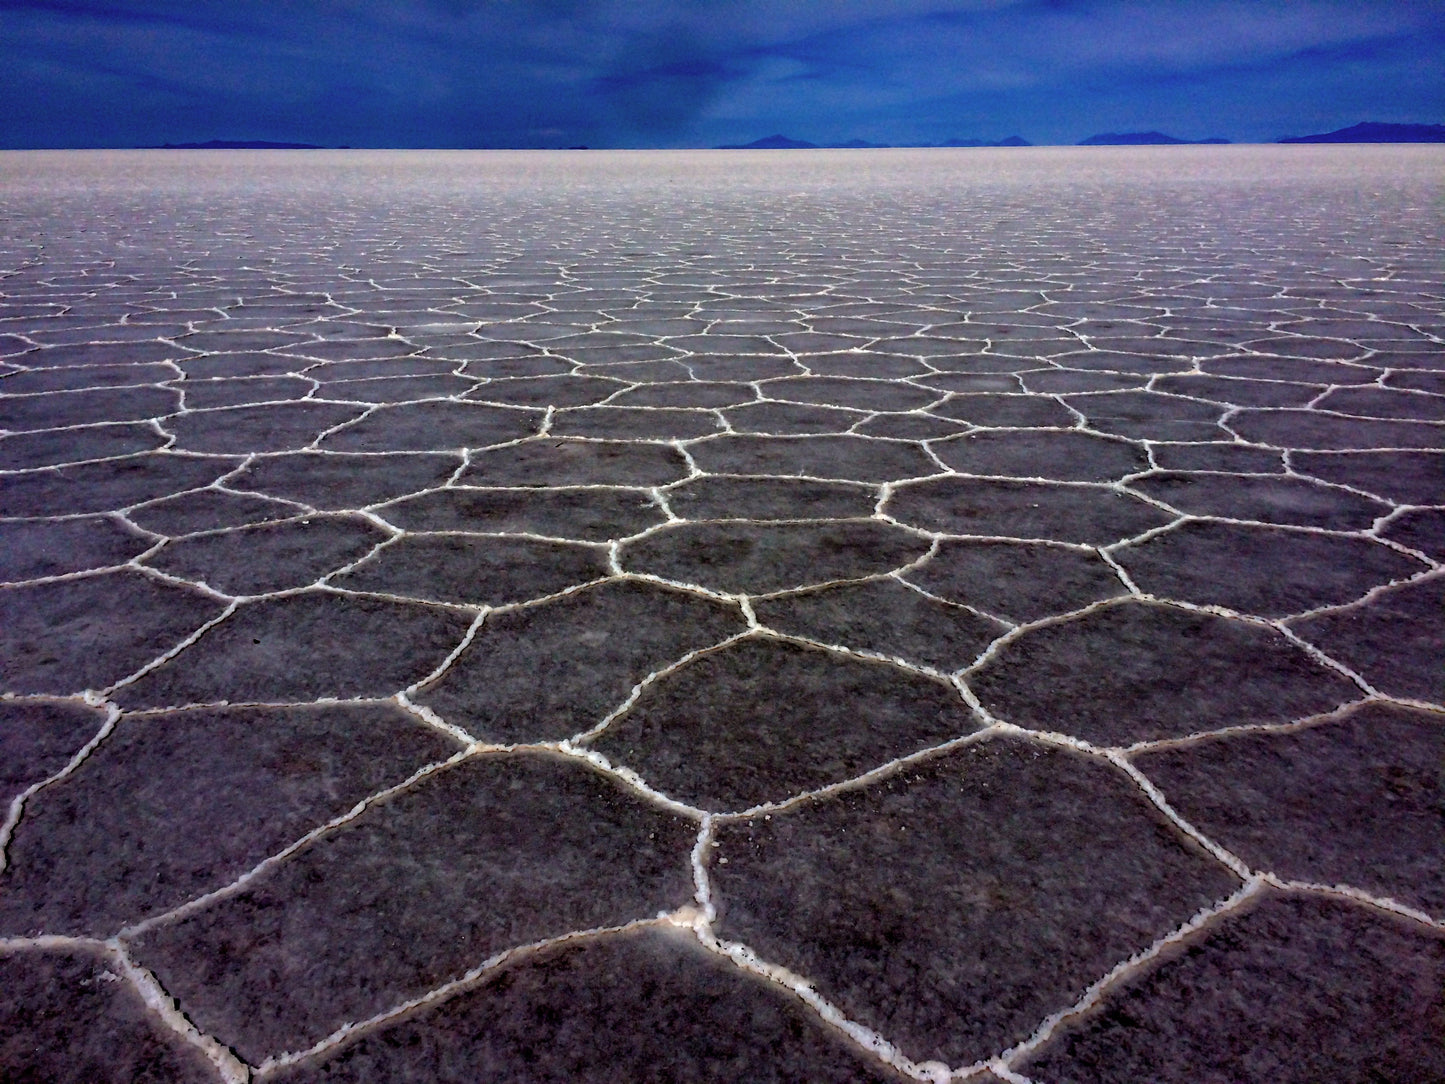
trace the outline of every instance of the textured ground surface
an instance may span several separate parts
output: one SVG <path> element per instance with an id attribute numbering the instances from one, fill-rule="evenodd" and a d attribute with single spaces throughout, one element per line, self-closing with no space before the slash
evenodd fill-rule
<path id="1" fill-rule="evenodd" d="M 783 154 L 366 155 L 0 155 L 0 1076 L 9 1081 L 980 1081 L 1445 1081 L 1445 252 L 1438 148 L 1289 148 Z"/>

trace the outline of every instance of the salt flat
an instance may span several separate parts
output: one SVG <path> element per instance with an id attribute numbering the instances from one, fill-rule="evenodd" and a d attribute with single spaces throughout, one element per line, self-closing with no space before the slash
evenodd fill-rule
<path id="1" fill-rule="evenodd" d="M 1435 147 L 1290 147 L 800 152 L 32 152 L 0 154 L 0 804 L 0 1077 L 44 1081 L 1262 1081 L 1445 1080 L 1445 631 L 1445 151 Z"/>

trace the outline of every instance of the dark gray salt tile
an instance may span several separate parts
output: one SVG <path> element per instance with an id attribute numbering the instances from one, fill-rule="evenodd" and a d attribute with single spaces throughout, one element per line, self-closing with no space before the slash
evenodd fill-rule
<path id="1" fill-rule="evenodd" d="M 931 593 L 957 603 L 969 605 L 1018 624 L 1078 609 L 1094 601 L 1127 593 L 1116 573 L 1095 553 L 1046 544 L 963 540 L 942 541 L 937 552 L 925 564 L 904 574 L 906 579 Z"/>
<path id="2" fill-rule="evenodd" d="M 7 659 L 1 682 L 4 692 L 70 694 L 109 686 L 176 645 L 181 640 L 222 611 L 221 603 L 193 591 L 162 583 L 135 571 L 120 571 L 69 580 L 0 589 L 0 657 Z"/>
<path id="3" fill-rule="evenodd" d="M 446 378 L 443 387 L 449 386 L 459 391 L 466 391 L 475 386 L 475 381 L 456 377 L 452 371 L 458 367 L 458 362 L 417 356 L 406 356 L 358 360 L 333 361 L 308 367 L 304 371 L 306 376 L 323 383 L 322 397 L 329 397 L 337 384 L 361 380 L 395 378 Z"/>
<path id="4" fill-rule="evenodd" d="M 1334 899 L 1274 896 L 1195 935 L 1149 969 L 1111 990 L 1096 1009 L 1068 1025 L 1040 1052 L 1019 1067 L 1037 1084 L 1131 1084 L 1144 1080 L 1166 1084 L 1223 1081 L 1267 1084 L 1310 1084 L 1325 1080 L 1420 1082 L 1445 1080 L 1445 1046 L 1440 1043 L 1440 1020 L 1445 1011 L 1445 938 L 1424 926 Z"/>
<path id="5" fill-rule="evenodd" d="M 1130 482 L 1130 487 L 1190 515 L 1202 515 L 1341 530 L 1367 530 L 1377 518 L 1387 514 L 1391 506 L 1349 491 L 1295 477 L 1265 477 L 1231 474 L 1156 473 Z"/>
<path id="6" fill-rule="evenodd" d="M 187 357 L 177 362 L 178 367 L 184 371 L 188 379 L 220 379 L 259 376 L 282 376 L 298 372 L 308 365 L 308 360 L 292 356 L 248 351 L 240 351 Z"/>
<path id="7" fill-rule="evenodd" d="M 104 721 L 104 714 L 77 701 L 41 700 L 0 700 L 0 807 L 8 808 L 10 802 L 27 788 L 61 770 L 80 749 L 96 735 Z"/>
<path id="8" fill-rule="evenodd" d="M 1425 571 L 1426 565 L 1368 539 L 1233 524 L 1193 521 L 1113 554 L 1141 590 L 1162 597 L 1205 605 L 1218 605 L 1261 616 L 1280 617 L 1323 606 L 1340 605 L 1361 597 L 1371 588 Z"/>
<path id="9" fill-rule="evenodd" d="M 870 350 L 886 354 L 894 354 L 906 357 L 925 358 L 940 369 L 952 368 L 955 362 L 962 358 L 976 356 L 983 345 L 978 339 L 971 340 L 925 336 L 911 336 L 884 339 L 871 345 Z M 896 333 L 899 329 L 898 323 L 865 325 L 860 331 L 872 326 L 874 334 Z M 821 326 L 827 321 L 813 320 L 814 327 Z"/>
<path id="10" fill-rule="evenodd" d="M 796 354 L 819 355 L 826 356 L 835 352 L 844 352 L 852 350 L 868 340 L 845 335 L 825 334 L 809 331 L 796 331 L 773 335 L 773 339 L 786 349 Z M 892 374 L 874 374 L 887 376 Z"/>
<path id="11" fill-rule="evenodd" d="M 769 398 L 806 404 L 849 408 L 868 411 L 908 411 L 925 407 L 941 398 L 941 392 L 904 383 L 895 380 L 858 378 L 852 379 L 836 376 L 807 376 L 774 380 L 762 385 L 763 392 Z"/>
<path id="12" fill-rule="evenodd" d="M 465 614 L 422 605 L 316 591 L 247 603 L 177 656 L 115 694 L 127 708 L 176 707 L 194 703 L 307 701 L 327 697 L 340 699 L 389 696 L 428 675 L 461 640 L 471 621 Z"/>
<path id="13" fill-rule="evenodd" d="M 363 1020 L 457 977 L 502 950 L 577 930 L 617 925 L 684 906 L 694 895 L 687 861 L 696 831 L 691 821 L 649 805 L 578 759 L 532 754 L 482 756 L 433 774 L 412 788 L 373 806 L 342 829 L 320 837 L 237 893 L 175 923 L 151 929 L 136 943 L 136 952 L 202 1030 L 215 1035 L 254 1064 L 267 1056 L 310 1046 L 348 1021 Z"/>
<path id="14" fill-rule="evenodd" d="M 149 386 L 139 386 L 41 394 L 13 397 L 0 395 L 0 428 L 16 431 L 48 429 L 97 423 L 141 420 L 170 414 L 180 407 L 180 395 L 177 391 Z"/>
<path id="15" fill-rule="evenodd" d="M 739 478 L 708 476 L 694 479 L 666 492 L 666 499 L 674 514 L 685 519 L 744 519 L 781 520 L 857 518 L 872 516 L 879 495 L 875 487 L 800 479 L 766 478 Z"/>
<path id="16" fill-rule="evenodd" d="M 125 325 L 105 319 L 105 313 L 82 314 L 77 312 L 65 323 L 66 318 L 50 318 L 26 331 L 27 336 L 47 346 L 44 350 L 25 355 L 25 365 L 33 367 L 57 367 L 149 363 L 191 356 L 191 348 L 181 348 L 159 340 L 158 336 L 179 333 L 183 328 L 152 325 Z"/>
<path id="17" fill-rule="evenodd" d="M 318 393 L 318 398 L 380 404 L 393 404 L 443 398 L 461 395 L 476 386 L 476 381 L 449 374 L 433 374 L 418 376 L 396 376 L 329 382 Z"/>
<path id="18" fill-rule="evenodd" d="M 709 411 L 676 409 L 597 406 L 562 410 L 555 414 L 549 431 L 561 436 L 574 436 L 607 439 L 665 441 L 696 438 L 717 432 L 723 427 L 718 417 Z"/>
<path id="19" fill-rule="evenodd" d="M 406 536 L 365 561 L 354 570 L 329 581 L 338 587 L 449 602 L 496 606 L 543 597 L 608 575 L 606 554 L 597 547 L 523 539 L 456 535 Z"/>
<path id="20" fill-rule="evenodd" d="M 70 777 L 32 797 L 8 850 L 10 862 L 0 885 L 0 927 L 12 934 L 110 935 L 123 924 L 155 915 L 228 884 L 271 854 L 375 792 L 403 781 L 421 766 L 446 759 L 459 747 L 392 705 L 369 704 L 204 710 L 128 717 Z"/>
<path id="21" fill-rule="evenodd" d="M 1246 355 L 1205 359 L 1200 365 L 1204 373 L 1243 378 L 1311 383 L 1323 385 L 1362 385 L 1374 382 L 1381 374 L 1381 369 L 1324 360 Z"/>
<path id="22" fill-rule="evenodd" d="M 305 447 L 327 429 L 360 416 L 364 407 L 310 401 L 230 408 L 176 415 L 166 420 L 165 427 L 177 437 L 175 447 L 191 451 L 237 454 L 263 451 L 287 451 Z"/>
<path id="23" fill-rule="evenodd" d="M 829 434 L 842 434 L 867 416 L 859 412 L 801 404 L 777 402 L 761 402 L 721 411 L 731 429 L 741 433 L 756 433 L 776 435 Z"/>
<path id="24" fill-rule="evenodd" d="M 767 638 L 754 637 L 702 656 L 643 690 L 635 706 L 589 744 L 615 763 L 634 770 L 658 790 L 694 806 L 717 811 L 745 809 L 844 781 L 898 758 L 975 731 L 980 725 L 952 685 L 879 662 L 863 660 Z"/>
<path id="25" fill-rule="evenodd" d="M 217 1073 L 204 1056 L 160 1023 L 115 967 L 97 952 L 53 950 L 0 952 L 0 1073 L 12 1084 L 215 1084 Z"/>
<path id="26" fill-rule="evenodd" d="M 1445 667 L 1441 666 L 1442 617 L 1445 613 L 1445 577 L 1438 577 L 1387 589 L 1362 603 L 1344 610 L 1290 623 L 1300 636 L 1359 673 L 1375 687 L 1388 694 L 1445 704 Z"/>
<path id="27" fill-rule="evenodd" d="M 1345 388 L 1332 390 L 1316 405 L 1317 409 L 1373 418 L 1433 421 L 1445 421 L 1445 397 L 1379 388 Z"/>
<path id="28" fill-rule="evenodd" d="M 628 385 L 620 381 L 590 376 L 560 375 L 493 380 L 471 391 L 467 397 L 472 400 L 522 406 L 566 408 L 598 403 L 626 389 Z"/>
<path id="29" fill-rule="evenodd" d="M 65 390 L 76 390 L 134 385 L 162 382 L 176 378 L 178 370 L 170 364 L 155 363 L 128 365 L 107 365 L 35 370 L 17 373 L 0 380 L 0 394 L 15 395 Z M 0 342 L 0 353 L 5 353 L 4 344 Z"/>
<path id="30" fill-rule="evenodd" d="M 1054 355 L 1051 361 L 1065 369 L 1139 375 L 1143 376 L 1183 372 L 1193 367 L 1189 361 L 1177 357 L 1140 354 L 1118 349 L 1099 349 L 1085 352 L 1068 352 Z"/>
<path id="31" fill-rule="evenodd" d="M 1394 349 L 1390 344 L 1381 342 L 1374 344 L 1380 352 L 1368 358 L 1368 364 L 1402 370 L 1414 370 L 1426 372 L 1439 371 L 1445 368 L 1442 364 L 1442 353 L 1438 345 L 1434 348 L 1421 351 L 1408 351 Z M 1445 327 L 1436 322 L 1433 332 L 1438 338 Z"/>
<path id="32" fill-rule="evenodd" d="M 380 407 L 355 424 L 328 435 L 322 443 L 327 450 L 357 452 L 438 451 L 495 445 L 529 436 L 536 432 L 543 418 L 540 411 L 458 402 L 423 402 Z"/>
<path id="33" fill-rule="evenodd" d="M 1290 879 L 1327 884 L 1346 884 L 1445 917 L 1445 836 L 1438 824 L 1445 801 L 1445 716 L 1373 703 L 1350 712 L 1342 718 L 1295 731 L 1233 734 L 1139 756 L 1135 763 L 1156 784 L 1185 819 L 1253 867 Z"/>
<path id="34" fill-rule="evenodd" d="M 800 359 L 810 371 L 821 376 L 858 377 L 889 380 L 922 375 L 931 371 L 924 363 L 911 358 L 862 350 L 807 354 Z M 848 340 L 840 339 L 838 344 L 846 344 Z"/>
<path id="35" fill-rule="evenodd" d="M 666 517 L 646 491 L 635 489 L 562 488 L 547 489 L 500 489 L 458 488 L 426 493 L 380 507 L 377 513 L 402 529 L 424 531 L 468 531 L 486 533 L 521 533 L 587 541 L 602 541 L 632 535 L 665 521 Z"/>
<path id="36" fill-rule="evenodd" d="M 753 381 L 799 374 L 800 366 L 785 357 L 724 354 L 703 354 L 687 357 L 679 363 L 685 367 L 682 371 L 701 381 Z M 629 377 L 628 371 L 619 366 L 613 370 L 614 374 L 626 378 L 645 379 L 640 375 Z"/>
<path id="37" fill-rule="evenodd" d="M 249 494 L 241 494 L 219 489 L 200 489 L 148 503 L 132 509 L 126 513 L 127 518 L 145 530 L 170 536 L 234 527 L 292 517 L 303 511 L 295 505 Z"/>
<path id="38" fill-rule="evenodd" d="M 885 441 L 855 436 L 808 436 L 791 438 L 740 435 L 719 437 L 690 446 L 689 452 L 702 470 L 710 473 L 797 476 L 870 482 L 880 482 L 938 474 L 938 467 L 917 444 Z"/>
<path id="39" fill-rule="evenodd" d="M 1021 374 L 1020 378 L 1028 391 L 1037 394 L 1058 394 L 1142 388 L 1149 380 L 1148 375 L 1064 368 L 1060 369 L 1041 369 Z"/>
<path id="40" fill-rule="evenodd" d="M 746 384 L 721 382 L 686 381 L 674 383 L 662 383 L 642 385 L 617 394 L 613 401 L 617 406 L 646 407 L 713 408 L 734 406 L 754 400 L 757 396 L 753 388 Z"/>
<path id="41" fill-rule="evenodd" d="M 1045 1016 L 1068 1006 L 1118 961 L 1148 945 L 1238 885 L 1234 877 L 1177 833 L 1121 772 L 1070 751 L 995 739 L 898 772 L 883 781 L 787 812 L 721 827 L 713 870 L 720 936 L 748 943 L 762 957 L 804 975 L 848 1017 L 887 1035 L 913 1060 L 938 1059 L 957 1066 L 985 1058 L 1027 1037 Z"/>
<path id="42" fill-rule="evenodd" d="M 1230 428 L 1246 440 L 1292 449 L 1329 451 L 1334 450 L 1388 448 L 1413 449 L 1445 449 L 1445 425 L 1424 422 L 1351 418 L 1305 410 L 1243 410 L 1230 419 Z"/>
<path id="43" fill-rule="evenodd" d="M 653 366 L 674 359 L 685 360 L 680 352 L 654 343 L 637 343 L 606 347 L 602 344 L 595 347 L 567 347 L 564 355 L 577 363 L 578 372 L 590 376 L 620 376 L 623 380 L 631 379 L 623 373 L 623 366 Z M 556 348 L 556 343 L 548 343 L 549 347 Z"/>
<path id="44" fill-rule="evenodd" d="M 1213 376 L 1197 373 L 1156 378 L 1151 386 L 1154 390 L 1238 406 L 1267 407 L 1302 407 L 1320 395 L 1324 388 L 1317 385 L 1291 383 L 1275 380 L 1263 381 Z"/>
<path id="45" fill-rule="evenodd" d="M 822 1023 L 795 998 L 704 949 L 692 936 L 664 929 L 641 929 L 545 949 L 501 968 L 457 996 L 369 1034 L 332 1055 L 271 1077 L 280 1084 L 345 1084 L 384 1080 L 400 1084 L 470 1084 L 475 1080 L 544 1079 L 590 1084 L 695 1082 L 699 1084 L 807 1084 L 821 1080 L 846 1084 L 904 1079 Z"/>
<path id="46" fill-rule="evenodd" d="M 301 399 L 311 392 L 313 385 L 309 380 L 292 376 L 281 376 L 272 378 L 232 379 L 190 379 L 176 386 L 184 393 L 187 409 L 204 409 Z"/>
<path id="47" fill-rule="evenodd" d="M 1285 470 L 1283 452 L 1240 444 L 1211 443 L 1189 444 L 1155 443 L 1151 450 L 1158 468 L 1165 471 L 1214 471 L 1238 473 L 1281 473 Z"/>
<path id="48" fill-rule="evenodd" d="M 665 485 L 687 476 L 689 470 L 685 457 L 677 449 L 659 444 L 551 438 L 536 439 L 473 454 L 461 479 L 462 484 L 477 486 L 522 486 L 545 487 L 590 485 L 651 486 Z"/>
<path id="49" fill-rule="evenodd" d="M 163 446 L 169 440 L 146 423 L 123 423 L 97 425 L 78 428 L 15 434 L 0 438 L 0 470 L 14 471 L 27 470 L 97 459 L 121 457 L 147 452 Z"/>
<path id="50" fill-rule="evenodd" d="M 576 372 L 580 375 L 608 377 L 630 383 L 655 381 L 660 382 L 684 381 L 693 379 L 691 371 L 680 360 L 660 360 L 652 361 L 591 364 L 581 364 L 576 367 Z M 777 359 L 737 359 L 743 366 L 750 362 L 766 362 L 769 366 L 780 363 Z M 714 377 L 698 378 L 724 380 L 733 379 L 727 373 Z"/>
<path id="51" fill-rule="evenodd" d="M 1115 746 L 1252 723 L 1281 723 L 1332 709 L 1360 695 L 1353 683 L 1313 660 L 1306 652 L 1272 630 L 1238 620 L 1131 600 L 1029 631 L 1007 644 L 967 681 L 989 711 L 1007 721 L 1037 730 L 1067 733 L 1098 745 Z"/>
<path id="52" fill-rule="evenodd" d="M 1123 391 L 1068 396 L 1065 401 L 1087 418 L 1089 427 L 1102 432 L 1138 439 L 1169 441 L 1224 441 L 1229 436 L 1217 423 L 1226 408 L 1220 405 L 1146 391 Z"/>
<path id="53" fill-rule="evenodd" d="M 949 467 L 966 474 L 1052 479 L 1056 480 L 1106 482 L 1150 468 L 1148 458 L 1141 447 L 1133 443 L 1074 431 L 1021 430 L 1008 432 L 979 432 L 932 444 L 934 452 Z"/>
<path id="54" fill-rule="evenodd" d="M 648 342 L 626 343 L 610 346 L 606 345 L 584 346 L 560 346 L 555 340 L 547 344 L 560 354 L 577 362 L 580 367 L 589 367 L 595 371 L 605 366 L 633 363 L 638 364 L 668 360 L 682 357 L 680 352 L 669 347 Z"/>
<path id="55" fill-rule="evenodd" d="M 390 536 L 374 523 L 356 516 L 313 516 L 276 523 L 266 523 L 171 542 L 143 563 L 177 577 L 202 583 L 229 595 L 257 595 L 310 585 L 329 572 L 358 560 Z"/>
<path id="56" fill-rule="evenodd" d="M 454 724 L 483 739 L 502 742 L 557 740 L 592 727 L 626 698 L 638 681 L 689 653 L 713 645 L 746 628 L 740 610 L 712 600 L 635 581 L 611 581 L 523 610 L 488 615 L 477 635 L 446 672 L 418 693 L 417 699 Z"/>
<path id="57" fill-rule="evenodd" d="M 1325 318 L 1307 319 L 1286 324 L 1282 329 L 1292 334 L 1317 336 L 1355 341 L 1366 340 L 1418 340 L 1422 337 L 1419 332 L 1405 326 L 1385 320 L 1368 320 L 1348 315 L 1341 318 Z M 1347 294 L 1344 299 L 1347 304 L 1349 299 Z"/>
<path id="58" fill-rule="evenodd" d="M 1007 394 L 957 394 L 931 411 L 941 416 L 963 420 L 981 426 L 1000 427 L 1072 427 L 1078 420 L 1056 399 L 1046 396 Z"/>
<path id="59" fill-rule="evenodd" d="M 1424 553 L 1438 561 L 1445 561 L 1445 508 L 1411 510 L 1398 515 L 1381 529 L 1380 534 L 1386 538 Z"/>
<path id="60" fill-rule="evenodd" d="M 763 525 L 728 522 L 687 523 L 668 527 L 623 546 L 620 558 L 623 568 L 727 592 L 756 594 L 878 574 L 909 564 L 929 550 L 928 541 L 888 523 L 851 521 L 835 523 L 775 523 Z"/>
<path id="61" fill-rule="evenodd" d="M 897 440 L 923 441 L 949 437 L 961 432 L 970 427 L 965 423 L 938 418 L 926 413 L 898 413 L 894 414 L 881 414 L 854 426 L 852 432 L 865 436 Z"/>
<path id="62" fill-rule="evenodd" d="M 188 349 L 205 352 L 215 352 L 270 349 L 281 347 L 292 347 L 303 353 L 304 347 L 320 345 L 306 335 L 267 329 L 248 329 L 244 330 L 227 330 L 201 331 L 184 336 L 177 342 Z"/>
<path id="63" fill-rule="evenodd" d="M 239 489 L 258 491 L 325 510 L 355 509 L 444 484 L 462 463 L 457 455 L 413 453 L 369 454 L 298 452 L 256 459 L 227 484 Z"/>
<path id="64" fill-rule="evenodd" d="M 712 352 L 730 356 L 743 355 L 774 355 L 783 353 L 782 348 L 767 338 L 759 335 L 738 335 L 709 331 L 703 334 L 668 337 L 667 345 L 680 350 L 695 351 L 700 354 Z M 724 329 L 727 324 L 717 325 Z"/>
<path id="65" fill-rule="evenodd" d="M 108 516 L 60 521 L 0 521 L 0 581 L 13 582 L 123 564 L 152 546 L 154 542 Z"/>
<path id="66" fill-rule="evenodd" d="M 1039 539 L 1100 545 L 1131 537 L 1169 522 L 1173 516 L 1136 498 L 1109 488 L 1071 483 L 1044 483 L 947 477 L 899 486 L 889 498 L 884 510 L 898 520 L 928 530 L 950 534 L 994 536 L 1023 539 Z"/>
<path id="67" fill-rule="evenodd" d="M 516 355 L 481 358 L 475 359 L 471 346 L 446 348 L 445 353 L 449 356 L 474 358 L 467 361 L 460 372 L 465 375 L 479 378 L 498 379 L 571 374 L 575 368 L 573 364 L 560 358 L 527 352 L 533 349 L 518 345 L 513 347 L 508 344 L 486 344 L 488 349 L 496 347 Z"/>
<path id="68" fill-rule="evenodd" d="M 964 608 L 926 597 L 890 577 L 858 584 L 845 584 L 752 602 L 755 613 L 762 623 L 780 632 L 830 644 L 887 655 L 949 673 L 970 664 L 987 644 L 1005 631 L 1004 627 Z"/>
<path id="69" fill-rule="evenodd" d="M 1289 457 L 1296 470 L 1324 480 L 1361 489 L 1392 501 L 1428 505 L 1445 503 L 1445 452 L 1415 451 L 1386 451 L 1382 452 L 1338 452 L 1298 453 Z"/>
<path id="70" fill-rule="evenodd" d="M 287 353 L 328 362 L 343 362 L 355 360 L 372 360 L 391 361 L 404 358 L 415 353 L 417 348 L 401 339 L 385 338 L 363 338 L 359 339 L 345 339 L 322 342 L 315 341 L 290 345 Z"/>
<path id="71" fill-rule="evenodd" d="M 1343 360 L 1361 359 L 1366 352 L 1366 348 L 1354 343 L 1334 339 L 1284 335 L 1278 335 L 1249 340 L 1241 344 L 1252 351 L 1302 359 Z"/>
<path id="72" fill-rule="evenodd" d="M 1132 354 L 1142 355 L 1152 361 L 1161 359 L 1211 356 L 1223 353 L 1223 343 L 1185 339 L 1174 336 L 1111 334 L 1088 336 L 1103 352 L 1116 351 Z"/>
<path id="73" fill-rule="evenodd" d="M 1382 382 L 1387 387 L 1428 392 L 1437 395 L 1445 395 L 1445 359 L 1441 359 L 1440 371 L 1417 371 L 1395 372 L 1386 376 Z"/>

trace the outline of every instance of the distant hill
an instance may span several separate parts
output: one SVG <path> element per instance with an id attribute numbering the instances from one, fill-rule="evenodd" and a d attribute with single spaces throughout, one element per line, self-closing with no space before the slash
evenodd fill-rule
<path id="1" fill-rule="evenodd" d="M 745 144 L 722 145 L 714 149 L 817 149 L 821 147 L 829 149 L 879 149 L 895 147 L 1027 147 L 1034 144 L 1016 135 L 997 141 L 975 139 L 951 139 L 939 144 L 892 144 L 878 143 L 856 138 L 842 142 L 819 145 L 806 141 L 793 139 L 781 134 L 774 134 Z"/>
<path id="2" fill-rule="evenodd" d="M 818 145 L 810 142 L 792 139 L 781 134 L 775 134 L 744 144 L 723 145 L 715 149 L 818 149 Z"/>
<path id="3" fill-rule="evenodd" d="M 303 143 L 233 140 L 211 140 L 206 142 L 190 143 L 165 143 L 158 146 L 144 149 L 326 149 L 316 145 Z"/>
<path id="4" fill-rule="evenodd" d="M 1278 139 L 1278 143 L 1434 143 L 1445 142 L 1445 125 L 1427 124 L 1405 124 L 1374 122 L 1364 122 L 1327 133 Z"/>
<path id="5" fill-rule="evenodd" d="M 1033 144 L 1019 136 L 1015 135 L 996 141 L 991 141 L 976 139 L 949 139 L 937 145 L 943 147 L 1022 147 L 1033 146 Z"/>
<path id="6" fill-rule="evenodd" d="M 1228 144 L 1229 140 L 1222 138 L 1211 138 L 1200 140 L 1186 140 L 1155 131 L 1129 133 L 1104 133 L 1093 135 L 1079 142 L 1079 146 L 1134 146 L 1157 145 L 1201 145 Z"/>

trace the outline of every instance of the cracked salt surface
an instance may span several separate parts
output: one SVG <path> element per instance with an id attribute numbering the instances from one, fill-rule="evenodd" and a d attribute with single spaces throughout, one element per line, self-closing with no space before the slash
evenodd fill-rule
<path id="1" fill-rule="evenodd" d="M 1436 148 L 1241 148 L 797 155 L 621 154 L 0 155 L 8 196 L 0 249 L 0 1076 L 239 1081 L 550 1079 L 976 1081 L 1316 1079 L 1326 1065 L 1379 1079 L 1445 1079 L 1435 1025 L 1445 1008 L 1445 846 L 1438 825 L 1444 757 L 1445 287 L 1438 256 L 1441 161 Z"/>

